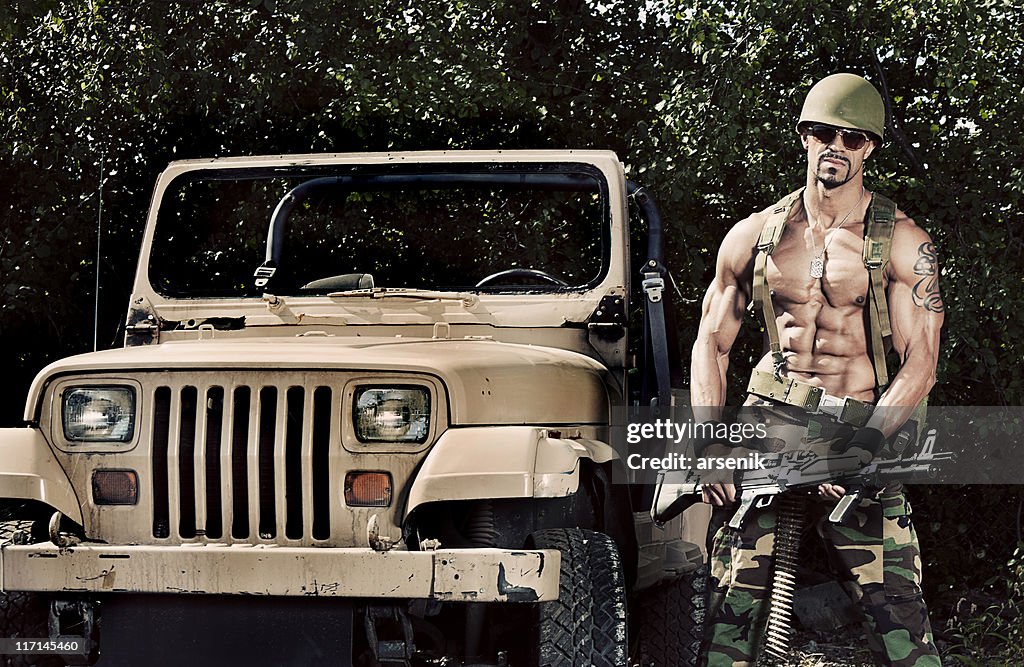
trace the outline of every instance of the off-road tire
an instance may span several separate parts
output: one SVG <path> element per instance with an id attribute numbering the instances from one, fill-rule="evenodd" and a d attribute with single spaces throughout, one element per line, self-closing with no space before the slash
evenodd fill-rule
<path id="1" fill-rule="evenodd" d="M 598 667 L 624 667 L 628 666 L 627 619 L 625 582 L 621 559 L 614 541 L 605 534 L 579 529 L 550 529 L 536 532 L 531 537 L 532 544 L 538 549 L 558 549 L 561 553 L 559 600 L 538 603 L 537 643 L 537 667 L 578 667 L 582 665 Z"/>
<path id="2" fill-rule="evenodd" d="M 641 593 L 637 601 L 634 627 L 637 633 L 642 667 L 694 667 L 698 664 L 706 618 L 708 575 L 705 565 L 672 581 L 662 583 Z"/>
<path id="3" fill-rule="evenodd" d="M 44 638 L 49 635 L 48 626 L 49 602 L 47 598 L 38 594 L 17 592 L 1 592 L 0 597 L 0 638 Z M 48 655 L 20 656 L 4 655 L 0 657 L 0 666 L 9 667 L 64 665 L 63 660 L 56 656 Z M 33 522 L 27 521 L 8 520 L 0 522 L 0 546 L 9 543 L 16 532 L 21 531 L 31 534 Z"/>

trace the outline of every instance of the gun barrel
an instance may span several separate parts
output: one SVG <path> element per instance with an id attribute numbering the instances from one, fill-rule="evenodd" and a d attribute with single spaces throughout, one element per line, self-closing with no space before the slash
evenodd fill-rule
<path id="1" fill-rule="evenodd" d="M 888 480 L 913 482 L 911 481 L 933 479 L 938 475 L 938 468 L 930 464 L 916 464 L 914 465 L 879 469 L 875 472 L 875 476 L 880 480 L 886 481 Z"/>

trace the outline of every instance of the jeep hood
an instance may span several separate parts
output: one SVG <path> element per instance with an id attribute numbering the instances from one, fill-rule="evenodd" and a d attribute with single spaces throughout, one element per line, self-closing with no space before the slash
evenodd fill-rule
<path id="1" fill-rule="evenodd" d="M 607 424 L 609 407 L 606 371 L 598 362 L 586 356 L 561 349 L 484 340 L 452 340 L 376 338 L 344 339 L 329 337 L 312 339 L 274 337 L 227 341 L 183 341 L 89 353 L 63 359 L 48 366 L 35 379 L 26 404 L 25 421 L 36 421 L 41 400 L 47 385 L 60 376 L 84 374 L 129 377 L 133 371 L 201 371 L 274 369 L 425 374 L 439 378 L 446 387 L 450 425 L 511 424 Z"/>

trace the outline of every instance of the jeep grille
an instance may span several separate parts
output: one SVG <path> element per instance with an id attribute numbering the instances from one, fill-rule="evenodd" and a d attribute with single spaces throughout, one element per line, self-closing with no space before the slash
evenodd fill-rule
<path id="1" fill-rule="evenodd" d="M 330 506 L 329 451 L 333 407 L 331 386 L 192 386 L 158 386 L 154 392 L 152 447 L 153 537 L 166 538 L 175 534 L 184 540 L 204 535 L 211 539 L 246 540 L 305 539 L 324 540 L 330 537 Z"/>

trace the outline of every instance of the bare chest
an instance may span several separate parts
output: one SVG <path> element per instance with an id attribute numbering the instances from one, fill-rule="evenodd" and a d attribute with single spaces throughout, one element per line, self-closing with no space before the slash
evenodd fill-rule
<path id="1" fill-rule="evenodd" d="M 776 304 L 812 305 L 842 309 L 864 307 L 869 279 L 862 257 L 864 227 L 862 221 L 847 225 L 837 230 L 811 230 L 803 220 L 794 220 L 789 222 L 778 246 L 768 259 L 766 270 L 768 284 Z"/>

